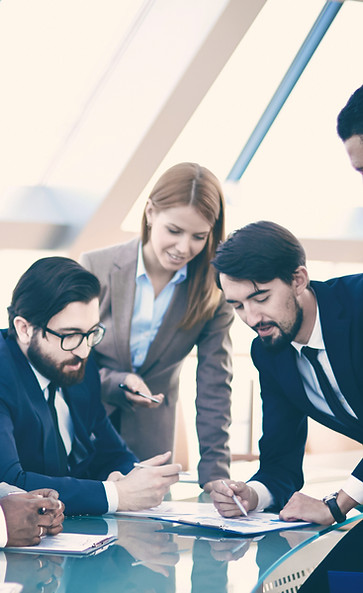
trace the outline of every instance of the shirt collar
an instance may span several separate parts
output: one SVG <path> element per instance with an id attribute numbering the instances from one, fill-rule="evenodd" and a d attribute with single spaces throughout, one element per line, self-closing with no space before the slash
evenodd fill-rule
<path id="1" fill-rule="evenodd" d="M 144 262 L 143 257 L 142 248 L 142 244 L 140 240 L 138 251 L 138 256 L 136 274 L 136 279 L 143 277 L 143 276 L 149 279 L 147 273 Z M 187 265 L 185 265 L 177 271 L 169 282 L 168 284 L 178 284 L 182 282 L 186 279 L 187 275 Z"/>
<path id="2" fill-rule="evenodd" d="M 34 368 L 34 366 L 30 363 L 31 368 L 35 375 L 40 385 L 40 388 L 42 389 L 43 393 L 47 387 L 48 388 L 50 381 L 49 379 L 45 377 Z"/>
<path id="3" fill-rule="evenodd" d="M 292 341 L 291 344 L 297 351 L 301 356 L 301 350 L 304 346 L 308 346 L 320 350 L 325 350 L 325 346 L 323 338 L 318 304 L 316 303 L 317 310 L 316 311 L 316 318 L 313 330 L 307 344 L 302 344 Z"/>

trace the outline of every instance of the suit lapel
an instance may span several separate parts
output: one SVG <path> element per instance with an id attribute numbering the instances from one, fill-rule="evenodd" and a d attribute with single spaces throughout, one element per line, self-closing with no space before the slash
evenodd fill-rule
<path id="1" fill-rule="evenodd" d="M 339 387 L 346 400 L 359 419 L 363 417 L 363 403 L 360 389 L 355 379 L 355 373 L 352 362 L 353 362 L 351 354 L 352 347 L 351 328 L 352 321 L 348 318 L 340 303 L 335 299 L 333 291 L 327 286 L 322 283 L 313 283 L 316 294 L 318 299 L 322 330 L 324 340 L 329 360 Z"/>
<path id="2" fill-rule="evenodd" d="M 356 429 L 354 427 L 348 427 L 339 419 L 320 411 L 313 406 L 306 394 L 301 377 L 296 364 L 296 350 L 291 346 L 276 355 L 276 371 L 278 375 L 278 379 L 282 386 L 284 391 L 289 399 L 306 414 L 318 422 L 334 430 L 342 433 L 361 442 L 362 438 L 358 423 Z"/>
<path id="3" fill-rule="evenodd" d="M 128 360 L 130 371 L 132 367 L 130 349 L 130 334 L 136 286 L 135 279 L 136 271 L 138 242 L 129 245 L 128 251 L 124 253 L 120 252 L 114 261 L 113 268 L 111 275 L 111 303 L 113 319 L 113 327 L 115 346 L 120 361 Z M 122 368 L 126 371 L 128 369 Z"/>
<path id="4" fill-rule="evenodd" d="M 15 340 L 9 337 L 6 341 L 12 356 L 15 360 L 17 374 L 21 377 L 21 381 L 32 404 L 33 411 L 38 417 L 42 426 L 43 436 L 43 453 L 44 473 L 51 475 L 59 475 L 59 461 L 56 437 L 53 427 L 53 423 L 44 394 L 35 375 L 34 374 L 26 358 L 21 351 Z"/>

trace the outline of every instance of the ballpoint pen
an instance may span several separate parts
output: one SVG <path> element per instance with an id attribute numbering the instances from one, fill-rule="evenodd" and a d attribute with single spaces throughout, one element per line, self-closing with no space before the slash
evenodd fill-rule
<path id="1" fill-rule="evenodd" d="M 156 403 L 160 403 L 160 401 L 156 398 L 152 396 L 145 394 L 137 390 L 134 390 L 129 387 L 125 384 L 122 383 L 118 386 L 122 389 L 129 392 L 130 393 L 141 396 L 142 397 L 150 400 Z"/>
<path id="2" fill-rule="evenodd" d="M 159 466 L 154 466 L 146 464 L 147 463 L 134 462 L 134 467 L 146 468 L 155 467 L 161 467 Z M 178 471 L 180 472 L 176 472 L 180 475 L 190 475 L 189 472 L 182 471 Z"/>
<path id="3" fill-rule="evenodd" d="M 248 515 L 248 514 L 246 510 L 235 494 L 233 494 L 232 497 L 233 500 L 238 507 L 241 511 L 244 516 L 247 517 Z M 221 480 L 222 484 L 229 488 L 228 484 L 223 480 Z"/>

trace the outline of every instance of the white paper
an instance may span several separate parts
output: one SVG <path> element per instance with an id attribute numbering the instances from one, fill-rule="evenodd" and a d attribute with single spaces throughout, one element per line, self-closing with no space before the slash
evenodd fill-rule
<path id="1" fill-rule="evenodd" d="M 15 583 L 1 583 L 0 586 L 0 593 L 19 593 L 23 590 L 23 586 L 21 584 Z"/>
<path id="2" fill-rule="evenodd" d="M 54 536 L 47 535 L 41 538 L 41 540 L 39 544 L 33 546 L 15 547 L 9 547 L 5 549 L 8 551 L 41 553 L 45 552 L 67 554 L 86 554 L 96 550 L 104 545 L 108 545 L 116 540 L 116 537 L 85 534 L 68 533 L 61 533 Z"/>
<path id="3" fill-rule="evenodd" d="M 232 533 L 244 535 L 252 535 L 271 531 L 296 528 L 310 525 L 310 523 L 300 521 L 296 522 L 288 522 L 279 520 L 279 516 L 276 514 L 260 512 L 249 512 L 247 517 L 240 517 L 232 519 L 228 519 L 221 516 L 216 509 L 213 504 L 178 501 L 172 501 L 168 502 L 162 502 L 159 506 L 137 512 L 119 512 L 118 514 L 152 518 L 162 520 L 188 524 L 204 527 L 210 527 Z"/>

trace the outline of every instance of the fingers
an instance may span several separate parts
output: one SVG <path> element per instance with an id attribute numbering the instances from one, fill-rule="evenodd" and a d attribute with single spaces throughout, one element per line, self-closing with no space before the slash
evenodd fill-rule
<path id="1" fill-rule="evenodd" d="M 59 499 L 59 494 L 56 490 L 52 489 L 44 488 L 43 489 L 39 489 L 28 492 L 31 494 L 47 498 L 50 498 Z"/>
<path id="2" fill-rule="evenodd" d="M 44 497 L 37 497 L 35 500 L 35 506 L 39 514 L 43 515 L 50 511 L 57 512 L 64 507 L 63 503 L 57 499 Z"/>
<path id="3" fill-rule="evenodd" d="M 156 466 L 165 464 L 170 458 L 171 456 L 171 451 L 168 451 L 164 453 L 156 456 L 155 456 L 144 461 L 143 464 L 149 465 L 152 466 Z"/>
<path id="4" fill-rule="evenodd" d="M 110 473 L 107 479 L 107 481 L 111 481 L 116 482 L 124 478 L 123 474 L 121 472 L 117 471 L 114 471 Z"/>
<path id="5" fill-rule="evenodd" d="M 211 497 L 216 508 L 221 515 L 227 517 L 241 516 L 241 510 L 232 497 L 236 498 L 238 492 L 238 500 L 246 505 L 247 509 L 250 508 L 248 498 L 245 499 L 242 493 L 244 492 L 246 486 L 242 481 L 237 484 L 230 480 L 218 480 L 213 483 L 213 489 L 211 493 Z"/>
<path id="6" fill-rule="evenodd" d="M 59 525 L 48 527 L 46 531 L 47 531 L 47 534 L 52 535 L 56 535 L 63 531 L 63 524 L 59 524 Z"/>

